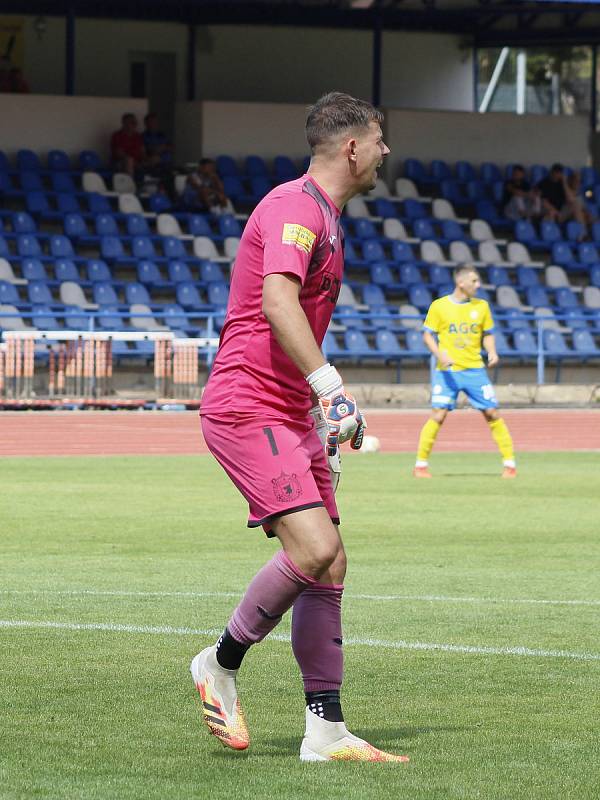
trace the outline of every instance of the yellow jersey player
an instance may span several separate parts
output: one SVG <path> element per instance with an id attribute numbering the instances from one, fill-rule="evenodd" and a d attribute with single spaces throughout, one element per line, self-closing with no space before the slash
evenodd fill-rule
<path id="1" fill-rule="evenodd" d="M 430 306 L 424 324 L 424 342 L 437 361 L 432 384 L 432 414 L 421 430 L 414 476 L 418 478 L 431 478 L 428 459 L 438 433 L 449 411 L 454 409 L 458 392 L 463 391 L 474 408 L 483 412 L 503 459 L 502 478 L 516 478 L 516 469 L 512 439 L 507 426 L 499 414 L 496 397 L 481 355 L 482 345 L 487 353 L 487 365 L 493 368 L 499 361 L 493 334 L 493 321 L 488 302 L 475 296 L 482 282 L 476 269 L 468 265 L 457 268 L 454 274 L 455 289 L 451 294 L 435 300 Z"/>

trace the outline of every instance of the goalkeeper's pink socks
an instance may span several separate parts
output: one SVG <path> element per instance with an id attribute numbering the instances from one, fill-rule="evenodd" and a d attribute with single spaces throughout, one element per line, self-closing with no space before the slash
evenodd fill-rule
<path id="1" fill-rule="evenodd" d="M 235 610 L 228 625 L 228 631 L 235 640 L 247 646 L 259 642 L 267 636 L 281 620 L 282 615 L 292 606 L 300 594 L 308 587 L 316 583 L 315 579 L 304 574 L 281 549 L 255 576 L 238 606 Z"/>
<path id="2" fill-rule="evenodd" d="M 343 676 L 342 628 L 341 619 L 341 606 L 343 586 L 314 583 L 302 593 L 293 605 L 292 632 L 292 646 L 295 657 L 301 669 L 305 692 L 309 693 L 340 689 Z"/>

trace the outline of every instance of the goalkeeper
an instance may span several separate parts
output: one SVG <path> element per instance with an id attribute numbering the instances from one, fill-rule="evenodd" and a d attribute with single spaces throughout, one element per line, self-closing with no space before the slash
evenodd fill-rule
<path id="1" fill-rule="evenodd" d="M 333 487 L 339 477 L 339 444 L 348 439 L 359 448 L 365 423 L 353 399 L 345 392 L 340 375 L 324 358 L 320 347 L 335 307 L 343 276 L 343 234 L 340 224 L 341 209 L 351 197 L 375 187 L 378 168 L 389 151 L 382 139 L 380 112 L 367 103 L 337 92 L 323 96 L 309 112 L 305 131 L 313 155 L 307 175 L 274 188 L 258 205 L 246 223 L 232 276 L 228 308 L 216 360 L 201 403 L 202 430 L 208 447 L 249 504 L 249 527 L 261 527 L 279 539 L 282 548 L 254 577 L 217 644 L 202 651 L 191 662 L 192 677 L 201 697 L 205 723 L 224 745 L 241 751 L 249 746 L 248 728 L 237 697 L 236 676 L 247 650 L 268 635 L 292 606 L 292 648 L 302 674 L 306 699 L 305 732 L 299 755 L 305 761 L 353 760 L 370 761 L 400 761 L 408 759 L 381 751 L 346 730 L 340 698 L 343 671 L 341 606 L 346 563 Z"/>

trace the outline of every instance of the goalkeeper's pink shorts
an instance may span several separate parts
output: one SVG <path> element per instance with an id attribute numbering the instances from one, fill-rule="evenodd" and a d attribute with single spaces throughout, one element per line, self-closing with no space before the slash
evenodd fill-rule
<path id="1" fill-rule="evenodd" d="M 262 526 L 269 536 L 272 519 L 305 509 L 324 506 L 334 523 L 339 524 L 339 516 L 331 483 L 329 468 L 322 444 L 310 416 L 307 421 L 262 419 L 252 416 L 218 417 L 202 415 L 201 419 L 204 438 L 209 449 L 249 504 L 248 528 Z"/>

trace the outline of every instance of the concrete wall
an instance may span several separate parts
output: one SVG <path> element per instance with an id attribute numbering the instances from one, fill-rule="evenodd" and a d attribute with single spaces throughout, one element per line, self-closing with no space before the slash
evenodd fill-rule
<path id="1" fill-rule="evenodd" d="M 42 95 L 22 95 L 0 94 L 0 115 L 2 122 L 0 137 L 0 148 L 11 155 L 21 148 L 30 148 L 41 154 L 55 148 L 64 150 L 74 155 L 85 149 L 94 149 L 104 157 L 108 156 L 109 139 L 112 132 L 120 127 L 121 115 L 130 110 L 140 118 L 147 112 L 147 100 L 91 97 L 62 97 Z"/>

